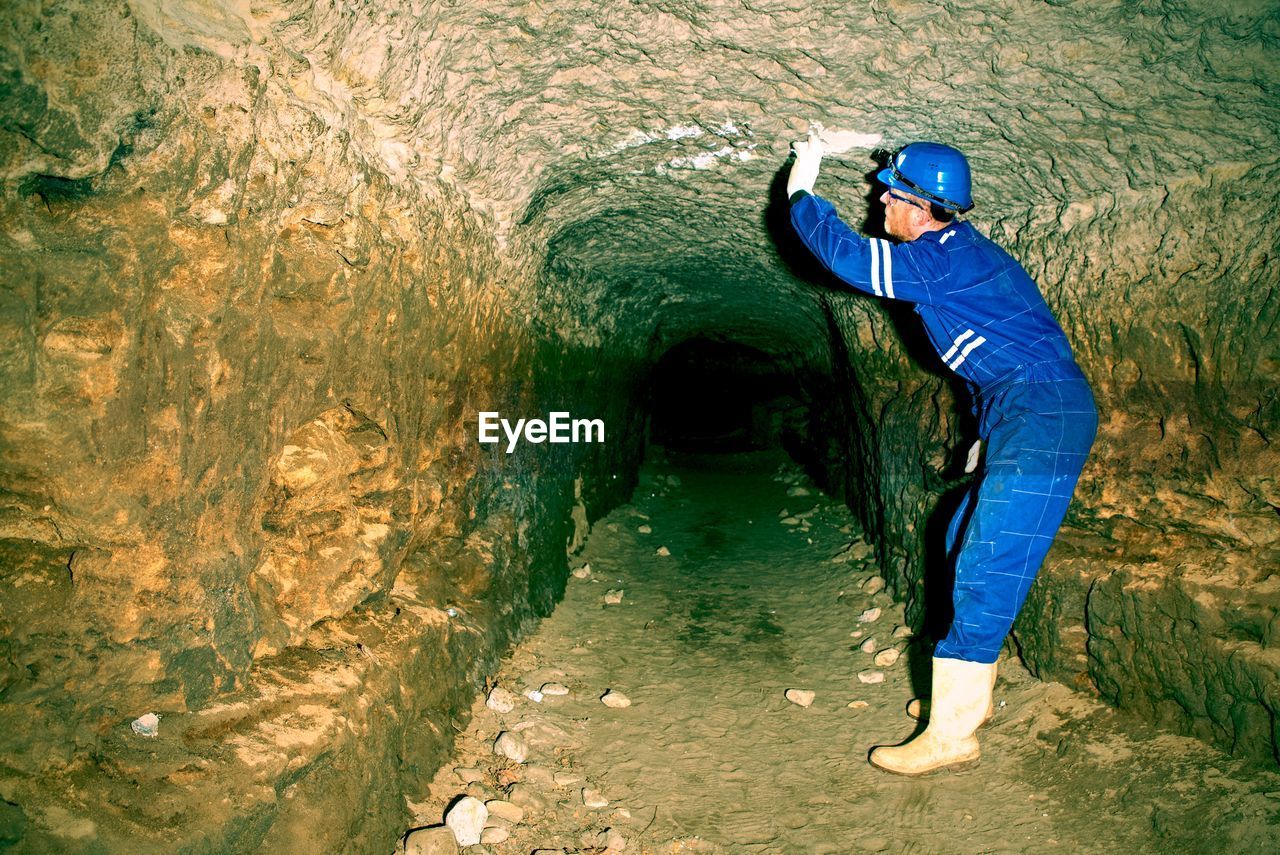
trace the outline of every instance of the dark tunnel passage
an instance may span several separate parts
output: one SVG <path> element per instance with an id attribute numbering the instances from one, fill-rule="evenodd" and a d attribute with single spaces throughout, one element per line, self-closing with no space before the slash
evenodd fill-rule
<path id="1" fill-rule="evenodd" d="M 732 452 L 784 446 L 784 437 L 800 437 L 808 414 L 799 378 L 789 371 L 785 362 L 747 345 L 700 335 L 676 345 L 664 352 L 653 369 L 650 391 L 650 441 L 675 451 Z"/>

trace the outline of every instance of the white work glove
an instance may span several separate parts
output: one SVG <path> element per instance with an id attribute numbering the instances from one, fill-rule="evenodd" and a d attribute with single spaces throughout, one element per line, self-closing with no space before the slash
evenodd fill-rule
<path id="1" fill-rule="evenodd" d="M 818 135 L 811 130 L 806 140 L 793 143 L 792 149 L 796 155 L 789 174 L 786 191 L 789 198 L 801 189 L 812 193 L 818 175 L 823 154 L 823 143 Z"/>
<path id="2" fill-rule="evenodd" d="M 966 462 L 964 469 L 964 473 L 971 473 L 975 471 L 977 467 L 979 459 L 981 447 L 981 440 L 976 440 L 968 451 Z"/>

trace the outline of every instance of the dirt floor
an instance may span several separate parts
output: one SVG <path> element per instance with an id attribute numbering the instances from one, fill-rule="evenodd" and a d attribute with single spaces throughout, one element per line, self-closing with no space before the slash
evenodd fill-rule
<path id="1" fill-rule="evenodd" d="M 453 761 L 410 806 L 422 826 L 439 825 L 449 805 L 466 795 L 516 804 L 492 806 L 510 819 L 489 818 L 486 840 L 507 839 L 465 849 L 468 853 L 590 852 L 911 853 L 1118 852 L 1207 853 L 1280 851 L 1280 772 L 1237 761 L 1197 741 L 1163 733 L 1061 685 L 1036 681 L 1015 660 L 1001 661 L 994 724 L 980 732 L 984 755 L 977 769 L 916 779 L 891 776 L 866 764 L 869 747 L 901 742 L 917 729 L 903 708 L 927 678 L 928 655 L 903 636 L 901 608 L 875 590 L 877 570 L 847 508 L 820 493 L 780 454 L 760 453 L 718 457 L 662 456 L 648 463 L 633 502 L 598 522 L 579 557 L 563 603 L 503 664 L 495 684 L 515 694 L 511 712 L 496 712 L 480 697 Z M 523 764 L 495 753 L 495 739 L 505 731 L 528 750 Z M 872 657 L 889 648 L 903 651 L 898 662 L 877 668 Z M 815 693 L 807 708 L 788 699 L 789 688 Z M 608 692 L 625 694 L 631 705 L 613 708 L 600 700 Z M 597 794 L 608 804 L 588 808 L 583 799 Z M 543 689 L 540 702 L 525 695 Z"/>

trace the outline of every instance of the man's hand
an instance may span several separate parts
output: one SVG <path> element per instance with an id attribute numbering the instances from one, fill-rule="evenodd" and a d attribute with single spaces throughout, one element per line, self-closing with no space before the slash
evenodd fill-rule
<path id="1" fill-rule="evenodd" d="M 792 148 L 795 154 L 795 159 L 790 171 L 787 184 L 787 194 L 789 198 L 801 189 L 812 193 L 818 175 L 823 154 L 823 143 L 816 133 L 810 131 L 806 140 L 793 143 Z"/>
<path id="2" fill-rule="evenodd" d="M 975 471 L 978 464 L 981 448 L 981 440 L 976 440 L 968 452 L 967 458 L 964 470 L 965 473 L 971 473 Z"/>

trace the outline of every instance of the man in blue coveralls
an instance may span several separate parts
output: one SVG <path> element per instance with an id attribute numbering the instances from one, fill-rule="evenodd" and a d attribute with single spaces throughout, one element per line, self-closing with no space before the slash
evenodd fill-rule
<path id="1" fill-rule="evenodd" d="M 913 142 L 896 152 L 876 177 L 884 187 L 885 231 L 899 242 L 859 236 L 840 220 L 831 204 L 812 193 L 823 152 L 821 139 L 813 135 L 794 144 L 795 158 L 787 185 L 792 226 L 806 246 L 844 283 L 867 294 L 912 303 L 943 363 L 963 379 L 974 396 L 980 440 L 986 444 L 985 463 L 948 526 L 946 550 L 955 567 L 954 618 L 948 634 L 935 648 L 928 727 L 905 745 L 875 747 L 869 758 L 872 765 L 897 774 L 915 775 L 976 764 L 980 754 L 976 730 L 990 716 L 998 653 L 1061 523 L 1097 430 L 1097 414 L 1089 385 L 1073 358 L 1070 345 L 1031 277 L 1009 254 L 956 215 L 972 209 L 970 168 L 962 152 L 934 142 Z M 975 443 L 965 471 L 975 470 L 979 445 Z"/>

